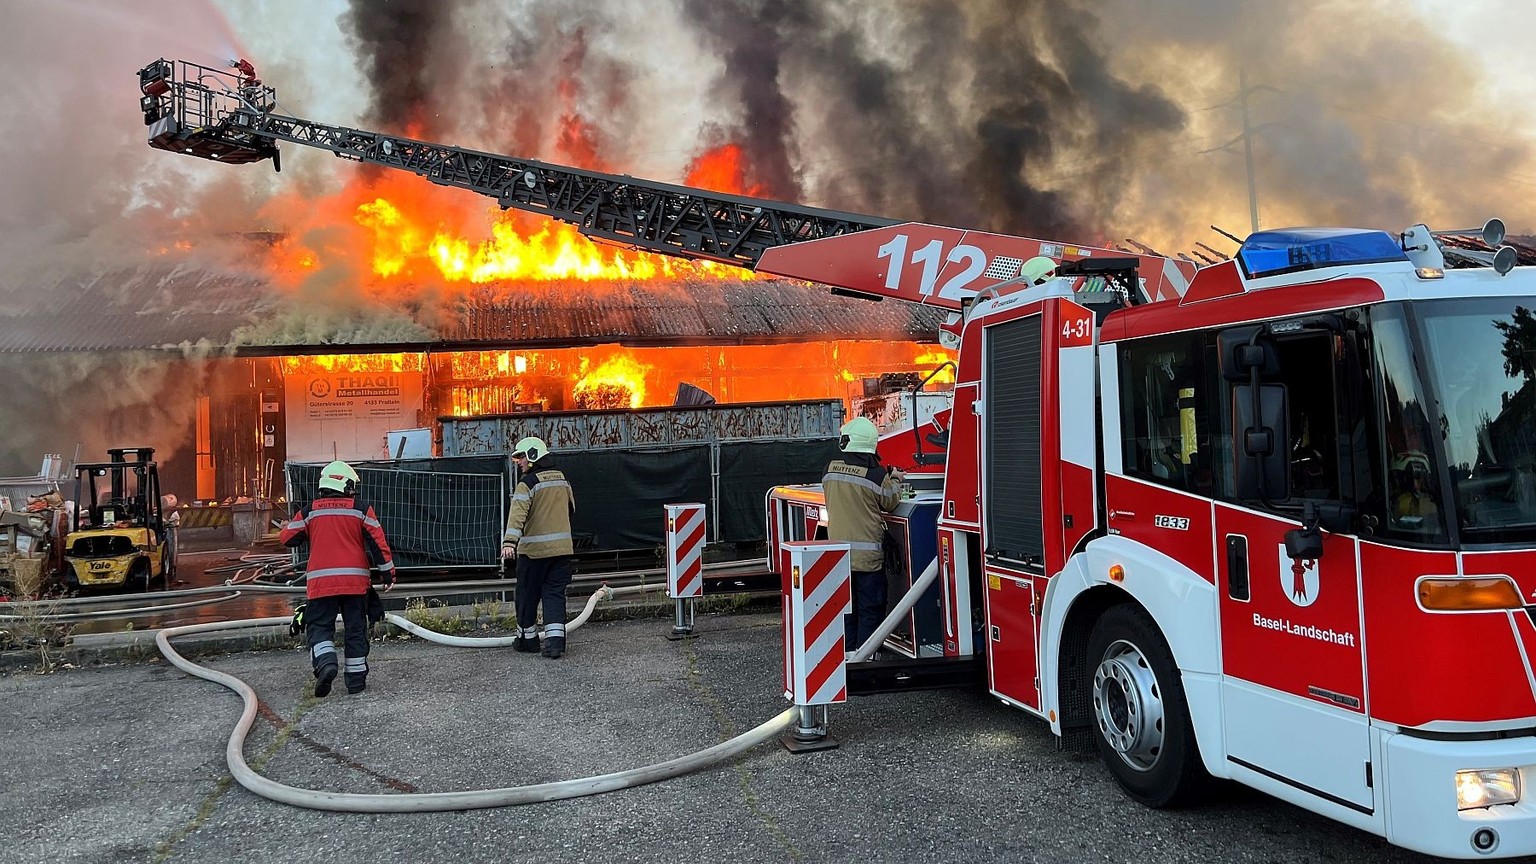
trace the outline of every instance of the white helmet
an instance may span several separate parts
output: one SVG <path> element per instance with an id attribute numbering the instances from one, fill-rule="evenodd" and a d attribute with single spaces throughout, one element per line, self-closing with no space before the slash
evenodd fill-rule
<path id="1" fill-rule="evenodd" d="M 1021 269 L 1020 273 L 1027 285 L 1037 285 L 1046 280 L 1055 277 L 1058 264 L 1054 259 L 1046 256 L 1037 256 L 1025 262 Z"/>
<path id="2" fill-rule="evenodd" d="M 840 448 L 846 452 L 875 454 L 878 437 L 878 430 L 872 421 L 864 417 L 857 417 L 844 424 L 840 430 Z"/>
<path id="3" fill-rule="evenodd" d="M 358 475 L 352 467 L 343 461 L 337 460 L 326 465 L 322 470 L 318 484 L 319 488 L 331 490 L 348 494 L 354 491 L 358 481 Z"/>
<path id="4" fill-rule="evenodd" d="M 549 448 L 541 438 L 529 436 L 520 440 L 516 443 L 512 456 L 516 458 L 526 458 L 530 464 L 536 462 L 549 452 Z"/>

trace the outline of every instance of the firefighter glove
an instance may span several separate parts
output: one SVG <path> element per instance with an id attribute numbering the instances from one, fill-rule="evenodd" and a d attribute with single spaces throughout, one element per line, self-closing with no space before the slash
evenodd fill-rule
<path id="1" fill-rule="evenodd" d="M 379 594 L 370 586 L 366 595 L 365 605 L 367 618 L 370 624 L 376 624 L 384 620 L 385 610 Z"/>

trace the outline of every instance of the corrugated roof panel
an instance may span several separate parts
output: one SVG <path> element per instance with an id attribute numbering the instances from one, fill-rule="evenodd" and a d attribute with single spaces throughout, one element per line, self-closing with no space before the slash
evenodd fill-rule
<path id="1" fill-rule="evenodd" d="M 656 344 L 670 342 L 780 342 L 816 339 L 934 339 L 942 312 L 902 303 L 877 303 L 832 295 L 824 288 L 780 279 L 742 282 L 577 283 L 567 286 L 504 284 L 478 286 L 453 301 L 435 329 L 440 341 L 498 344 L 621 341 Z M 169 348 L 202 340 L 226 346 L 236 328 L 292 312 L 289 301 L 263 277 L 183 266 L 147 266 L 70 275 L 40 282 L 0 284 L 0 352 L 97 351 Z M 368 344 L 321 337 L 304 345 Z"/>

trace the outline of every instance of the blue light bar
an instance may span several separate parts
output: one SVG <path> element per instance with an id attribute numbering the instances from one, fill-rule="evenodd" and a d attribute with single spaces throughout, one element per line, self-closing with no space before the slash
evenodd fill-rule
<path id="1" fill-rule="evenodd" d="M 1360 265 L 1409 260 L 1397 239 L 1386 232 L 1377 230 L 1337 228 L 1295 228 L 1253 233 L 1245 240 L 1237 256 L 1247 279 L 1346 265 Z"/>

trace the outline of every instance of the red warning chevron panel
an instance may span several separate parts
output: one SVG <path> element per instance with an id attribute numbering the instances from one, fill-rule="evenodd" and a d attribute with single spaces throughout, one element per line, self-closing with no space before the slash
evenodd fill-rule
<path id="1" fill-rule="evenodd" d="M 704 585 L 702 563 L 706 534 L 705 504 L 696 503 L 664 505 L 666 521 L 666 568 L 669 596 L 674 599 L 702 597 Z"/>
<path id="2" fill-rule="evenodd" d="M 850 548 L 847 544 L 827 541 L 786 541 L 783 545 L 788 561 L 788 571 L 784 583 L 786 587 L 784 625 L 786 674 L 785 679 L 785 697 L 798 705 L 817 705 L 847 702 L 844 625 L 843 616 L 851 612 Z"/>

